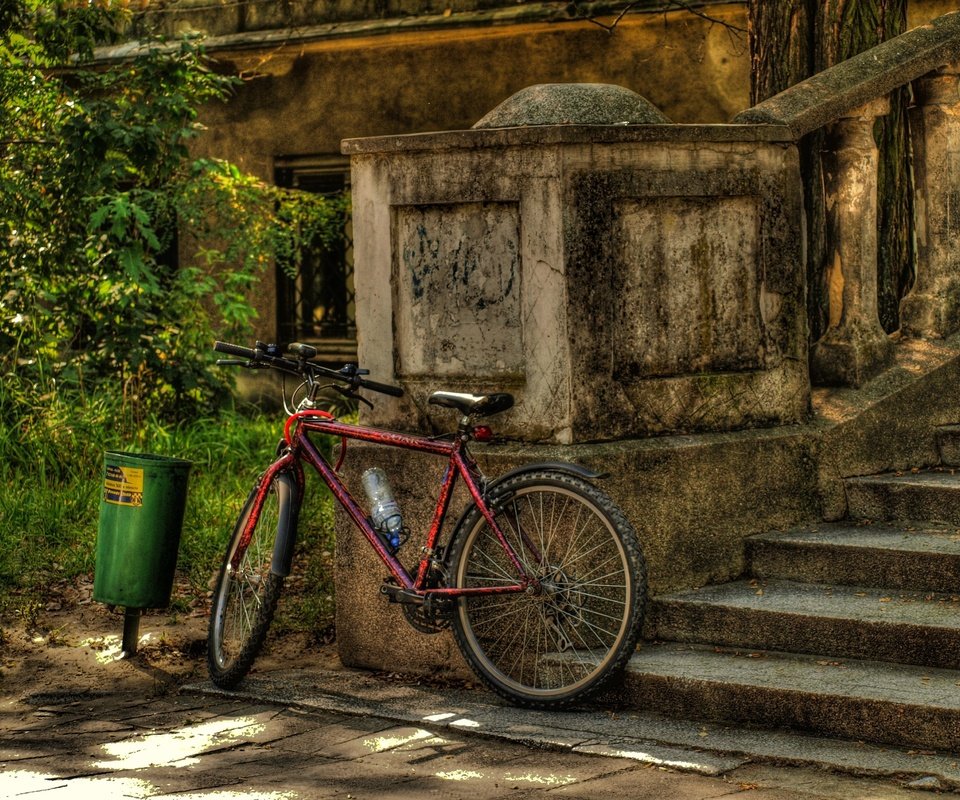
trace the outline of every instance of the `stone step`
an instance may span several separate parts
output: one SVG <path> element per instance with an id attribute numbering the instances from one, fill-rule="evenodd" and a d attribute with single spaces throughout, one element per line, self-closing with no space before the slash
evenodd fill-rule
<path id="1" fill-rule="evenodd" d="M 632 707 L 680 718 L 746 723 L 808 731 L 824 735 L 935 750 L 960 751 L 960 672 L 874 662 L 753 650 L 738 650 L 672 643 L 645 646 L 630 660 L 622 684 L 605 698 L 623 708 Z"/>
<path id="2" fill-rule="evenodd" d="M 650 604 L 647 630 L 654 640 L 701 643 L 729 647 L 826 654 L 833 658 L 858 658 L 942 668 L 960 668 L 960 595 L 902 592 L 844 586 L 831 586 L 772 580 L 755 580 L 730 583 L 653 598 Z"/>
<path id="3" fill-rule="evenodd" d="M 884 587 L 888 590 L 898 590 L 960 594 L 960 534 L 955 527 L 929 525 L 910 527 L 881 524 L 857 525 L 846 523 L 827 523 L 781 532 L 773 532 L 750 537 L 747 541 L 747 555 L 753 577 L 826 584 Z"/>
<path id="4" fill-rule="evenodd" d="M 935 439 L 937 448 L 940 458 L 941 464 L 948 467 L 956 467 L 960 466 L 960 425 L 947 425 L 938 427 L 935 431 Z"/>
<path id="5" fill-rule="evenodd" d="M 847 494 L 849 516 L 853 519 L 882 520 L 925 520 L 960 525 L 960 474 L 952 474 L 949 469 L 848 478 L 844 481 Z"/>

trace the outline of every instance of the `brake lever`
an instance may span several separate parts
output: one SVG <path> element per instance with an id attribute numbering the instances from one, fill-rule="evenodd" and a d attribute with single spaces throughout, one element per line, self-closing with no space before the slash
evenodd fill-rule
<path id="1" fill-rule="evenodd" d="M 348 379 L 352 379 L 360 376 L 369 375 L 370 371 L 367 369 L 361 369 L 357 364 L 351 363 L 347 363 L 338 371 L 342 376 Z"/>
<path id="2" fill-rule="evenodd" d="M 372 409 L 374 408 L 373 403 L 366 398 L 356 393 L 355 390 L 341 387 L 334 387 L 336 391 L 346 398 L 354 399 L 366 404 Z"/>

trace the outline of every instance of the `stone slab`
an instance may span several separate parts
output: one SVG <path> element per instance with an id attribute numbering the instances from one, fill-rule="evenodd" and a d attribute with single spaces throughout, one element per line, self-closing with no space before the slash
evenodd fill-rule
<path id="1" fill-rule="evenodd" d="M 753 577 L 860 586 L 882 586 L 892 590 L 960 592 L 960 537 L 956 526 L 946 525 L 899 526 L 883 524 L 859 525 L 843 523 L 828 523 L 801 527 L 788 531 L 760 534 L 747 539 L 748 560 Z"/>
<path id="2" fill-rule="evenodd" d="M 860 587 L 835 586 L 775 580 L 744 580 L 653 598 L 648 622 L 653 638 L 685 642 L 695 642 L 750 649 L 787 650 L 791 652 L 818 654 L 826 658 L 858 658 L 944 668 L 956 668 L 960 649 L 960 596 Z"/>
<path id="3" fill-rule="evenodd" d="M 806 730 L 822 735 L 935 750 L 955 751 L 960 749 L 960 697 L 956 690 L 960 675 L 957 671 L 848 659 L 670 643 L 645 647 L 628 664 L 624 685 L 612 699 L 627 705 L 637 704 L 664 714 Z"/>
<path id="4" fill-rule="evenodd" d="M 845 482 L 850 516 L 855 519 L 884 520 L 920 520 L 939 521 L 960 525 L 960 475 L 948 470 L 896 473 L 848 478 Z"/>

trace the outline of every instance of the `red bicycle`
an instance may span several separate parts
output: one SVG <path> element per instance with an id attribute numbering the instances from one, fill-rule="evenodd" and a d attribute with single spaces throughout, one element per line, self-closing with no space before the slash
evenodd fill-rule
<path id="1" fill-rule="evenodd" d="M 287 407 L 289 415 L 275 461 L 259 477 L 237 521 L 214 592 L 208 639 L 210 678 L 220 687 L 232 687 L 246 675 L 263 643 L 294 555 L 298 515 L 305 489 L 304 462 L 312 466 L 390 572 L 380 591 L 403 608 L 406 619 L 418 630 L 430 633 L 449 628 L 468 663 L 487 686 L 516 705 L 541 709 L 565 707 L 594 691 L 623 666 L 636 647 L 646 599 L 646 567 L 636 533 L 619 508 L 589 481 L 603 476 L 572 463 L 541 463 L 521 467 L 492 480 L 483 475 L 468 451 L 469 442 L 490 440 L 491 430 L 476 420 L 507 410 L 514 404 L 511 394 L 434 393 L 428 402 L 459 412 L 459 426 L 446 437 L 415 436 L 347 423 L 316 407 L 319 391 L 331 388 L 361 401 L 360 389 L 401 397 L 403 389 L 373 381 L 353 363 L 335 371 L 315 363 L 316 349 L 306 344 L 291 344 L 285 355 L 279 347 L 258 342 L 254 349 L 217 341 L 215 350 L 237 357 L 218 364 L 276 370 L 300 379 Z M 383 526 L 377 527 L 338 475 L 348 439 L 428 453 L 449 460 L 417 563 L 408 570 L 398 558 L 398 538 Z M 445 543 L 440 540 L 456 481 L 462 480 L 471 498 Z M 339 462 L 332 467 L 309 438 L 314 432 L 344 439 Z"/>

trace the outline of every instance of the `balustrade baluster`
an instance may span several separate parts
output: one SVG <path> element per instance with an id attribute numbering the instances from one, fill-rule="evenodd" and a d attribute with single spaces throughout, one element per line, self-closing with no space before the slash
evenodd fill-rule
<path id="1" fill-rule="evenodd" d="M 919 336 L 942 337 L 960 330 L 960 61 L 929 74 L 914 82 L 916 104 L 911 114 L 916 194 L 917 275 L 913 289 L 901 302 L 901 322 L 903 333 Z"/>
<path id="2" fill-rule="evenodd" d="M 827 266 L 829 319 L 827 330 L 813 348 L 811 368 L 814 381 L 822 385 L 859 386 L 891 363 L 893 354 L 891 341 L 880 325 L 877 307 L 877 198 L 878 150 L 872 134 L 875 119 L 889 111 L 889 99 L 882 98 L 852 110 L 829 126 L 823 155 L 824 179 L 829 240 L 833 243 Z"/>

